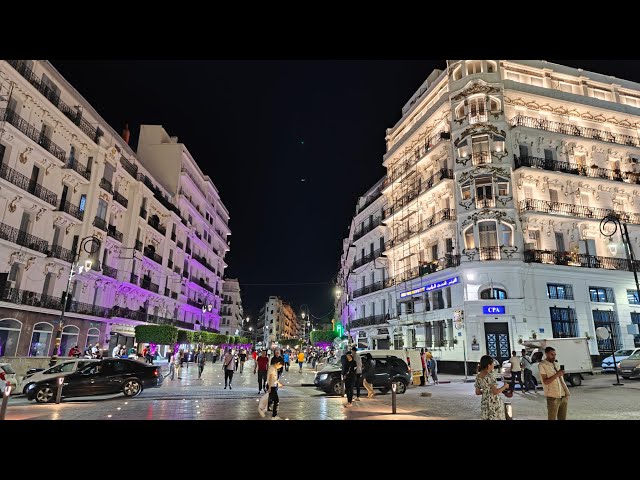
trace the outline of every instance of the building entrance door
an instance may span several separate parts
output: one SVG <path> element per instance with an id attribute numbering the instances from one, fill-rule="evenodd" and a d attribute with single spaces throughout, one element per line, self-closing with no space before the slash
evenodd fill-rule
<path id="1" fill-rule="evenodd" d="M 503 361 L 507 360 L 511 357 L 509 335 L 508 323 L 504 322 L 489 322 L 484 323 L 487 354 L 495 358 L 499 362 L 501 367 Z"/>

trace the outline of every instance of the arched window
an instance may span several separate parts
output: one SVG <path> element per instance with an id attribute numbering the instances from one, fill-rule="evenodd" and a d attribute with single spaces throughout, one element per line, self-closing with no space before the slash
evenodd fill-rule
<path id="1" fill-rule="evenodd" d="M 459 66 L 455 68 L 453 72 L 453 81 L 460 80 L 462 77 L 462 70 L 461 66 Z"/>
<path id="2" fill-rule="evenodd" d="M 487 118 L 485 106 L 485 95 L 481 95 L 468 99 L 469 111 L 469 123 L 474 124 L 480 122 L 486 122 Z"/>
<path id="3" fill-rule="evenodd" d="M 50 323 L 41 322 L 34 325 L 28 356 L 48 356 L 52 335 L 53 327 Z"/>
<path id="4" fill-rule="evenodd" d="M 477 60 L 475 61 L 468 61 L 466 62 L 467 70 L 467 75 L 475 74 L 483 72 L 482 71 L 482 66 L 481 61 Z"/>
<path id="5" fill-rule="evenodd" d="M 464 236 L 465 246 L 466 249 L 472 249 L 476 248 L 473 226 L 469 226 L 464 232 Z"/>
<path id="6" fill-rule="evenodd" d="M 512 227 L 506 224 L 502 223 L 500 225 L 500 238 L 502 246 L 513 246 L 513 232 Z"/>
<path id="7" fill-rule="evenodd" d="M 18 342 L 22 327 L 22 323 L 20 321 L 13 319 L 4 319 L 0 321 L 0 357 L 5 356 L 15 356 L 17 351 Z"/>
<path id="8" fill-rule="evenodd" d="M 480 299 L 497 299 L 501 300 L 503 299 L 507 299 L 507 294 L 505 290 L 498 288 L 488 288 L 490 289 L 485 289 L 480 292 Z"/>
<path id="9" fill-rule="evenodd" d="M 464 102 L 461 102 L 455 110 L 455 115 L 456 119 L 460 120 L 460 119 L 464 118 L 465 114 L 464 107 Z"/>
<path id="10" fill-rule="evenodd" d="M 68 325 L 63 328 L 61 339 L 60 348 L 58 352 L 58 356 L 67 356 L 70 349 L 78 344 L 79 328 L 72 325 Z"/>
<path id="11" fill-rule="evenodd" d="M 493 97 L 489 97 L 490 111 L 493 113 L 497 113 L 501 111 L 501 105 L 499 100 Z"/>
<path id="12" fill-rule="evenodd" d="M 493 61 L 487 61 L 487 73 L 495 73 L 497 70 L 497 63 Z"/>
<path id="13" fill-rule="evenodd" d="M 99 329 L 95 328 L 90 328 L 87 333 L 87 338 L 85 348 L 89 348 L 96 343 L 99 343 L 100 332 Z"/>

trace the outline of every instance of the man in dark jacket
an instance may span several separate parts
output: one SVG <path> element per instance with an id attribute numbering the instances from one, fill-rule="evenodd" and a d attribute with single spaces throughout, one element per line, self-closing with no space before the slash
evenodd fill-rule
<path id="1" fill-rule="evenodd" d="M 347 407 L 352 406 L 353 393 L 353 389 L 356 378 L 357 366 L 356 362 L 353 358 L 353 353 L 349 350 L 345 355 L 346 359 L 345 363 L 342 369 L 342 376 L 344 380 L 348 403 L 344 406 Z"/>

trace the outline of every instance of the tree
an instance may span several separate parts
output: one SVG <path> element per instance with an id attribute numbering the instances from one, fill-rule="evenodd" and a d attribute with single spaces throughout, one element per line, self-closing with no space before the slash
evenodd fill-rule
<path id="1" fill-rule="evenodd" d="M 311 332 L 310 339 L 311 343 L 315 344 L 320 342 L 327 343 L 332 343 L 334 339 L 339 336 L 338 332 L 332 330 L 326 331 L 316 330 Z"/>

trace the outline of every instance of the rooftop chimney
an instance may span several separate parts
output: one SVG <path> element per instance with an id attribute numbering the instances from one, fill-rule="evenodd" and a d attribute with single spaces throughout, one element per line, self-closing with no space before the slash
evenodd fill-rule
<path id="1" fill-rule="evenodd" d="M 170 138 L 173 143 L 178 143 L 178 137 L 176 136 L 171 136 Z"/>
<path id="2" fill-rule="evenodd" d="M 122 133 L 122 137 L 123 139 L 127 144 L 128 146 L 130 137 L 130 132 L 128 128 L 128 123 L 126 123 L 124 129 Z"/>

